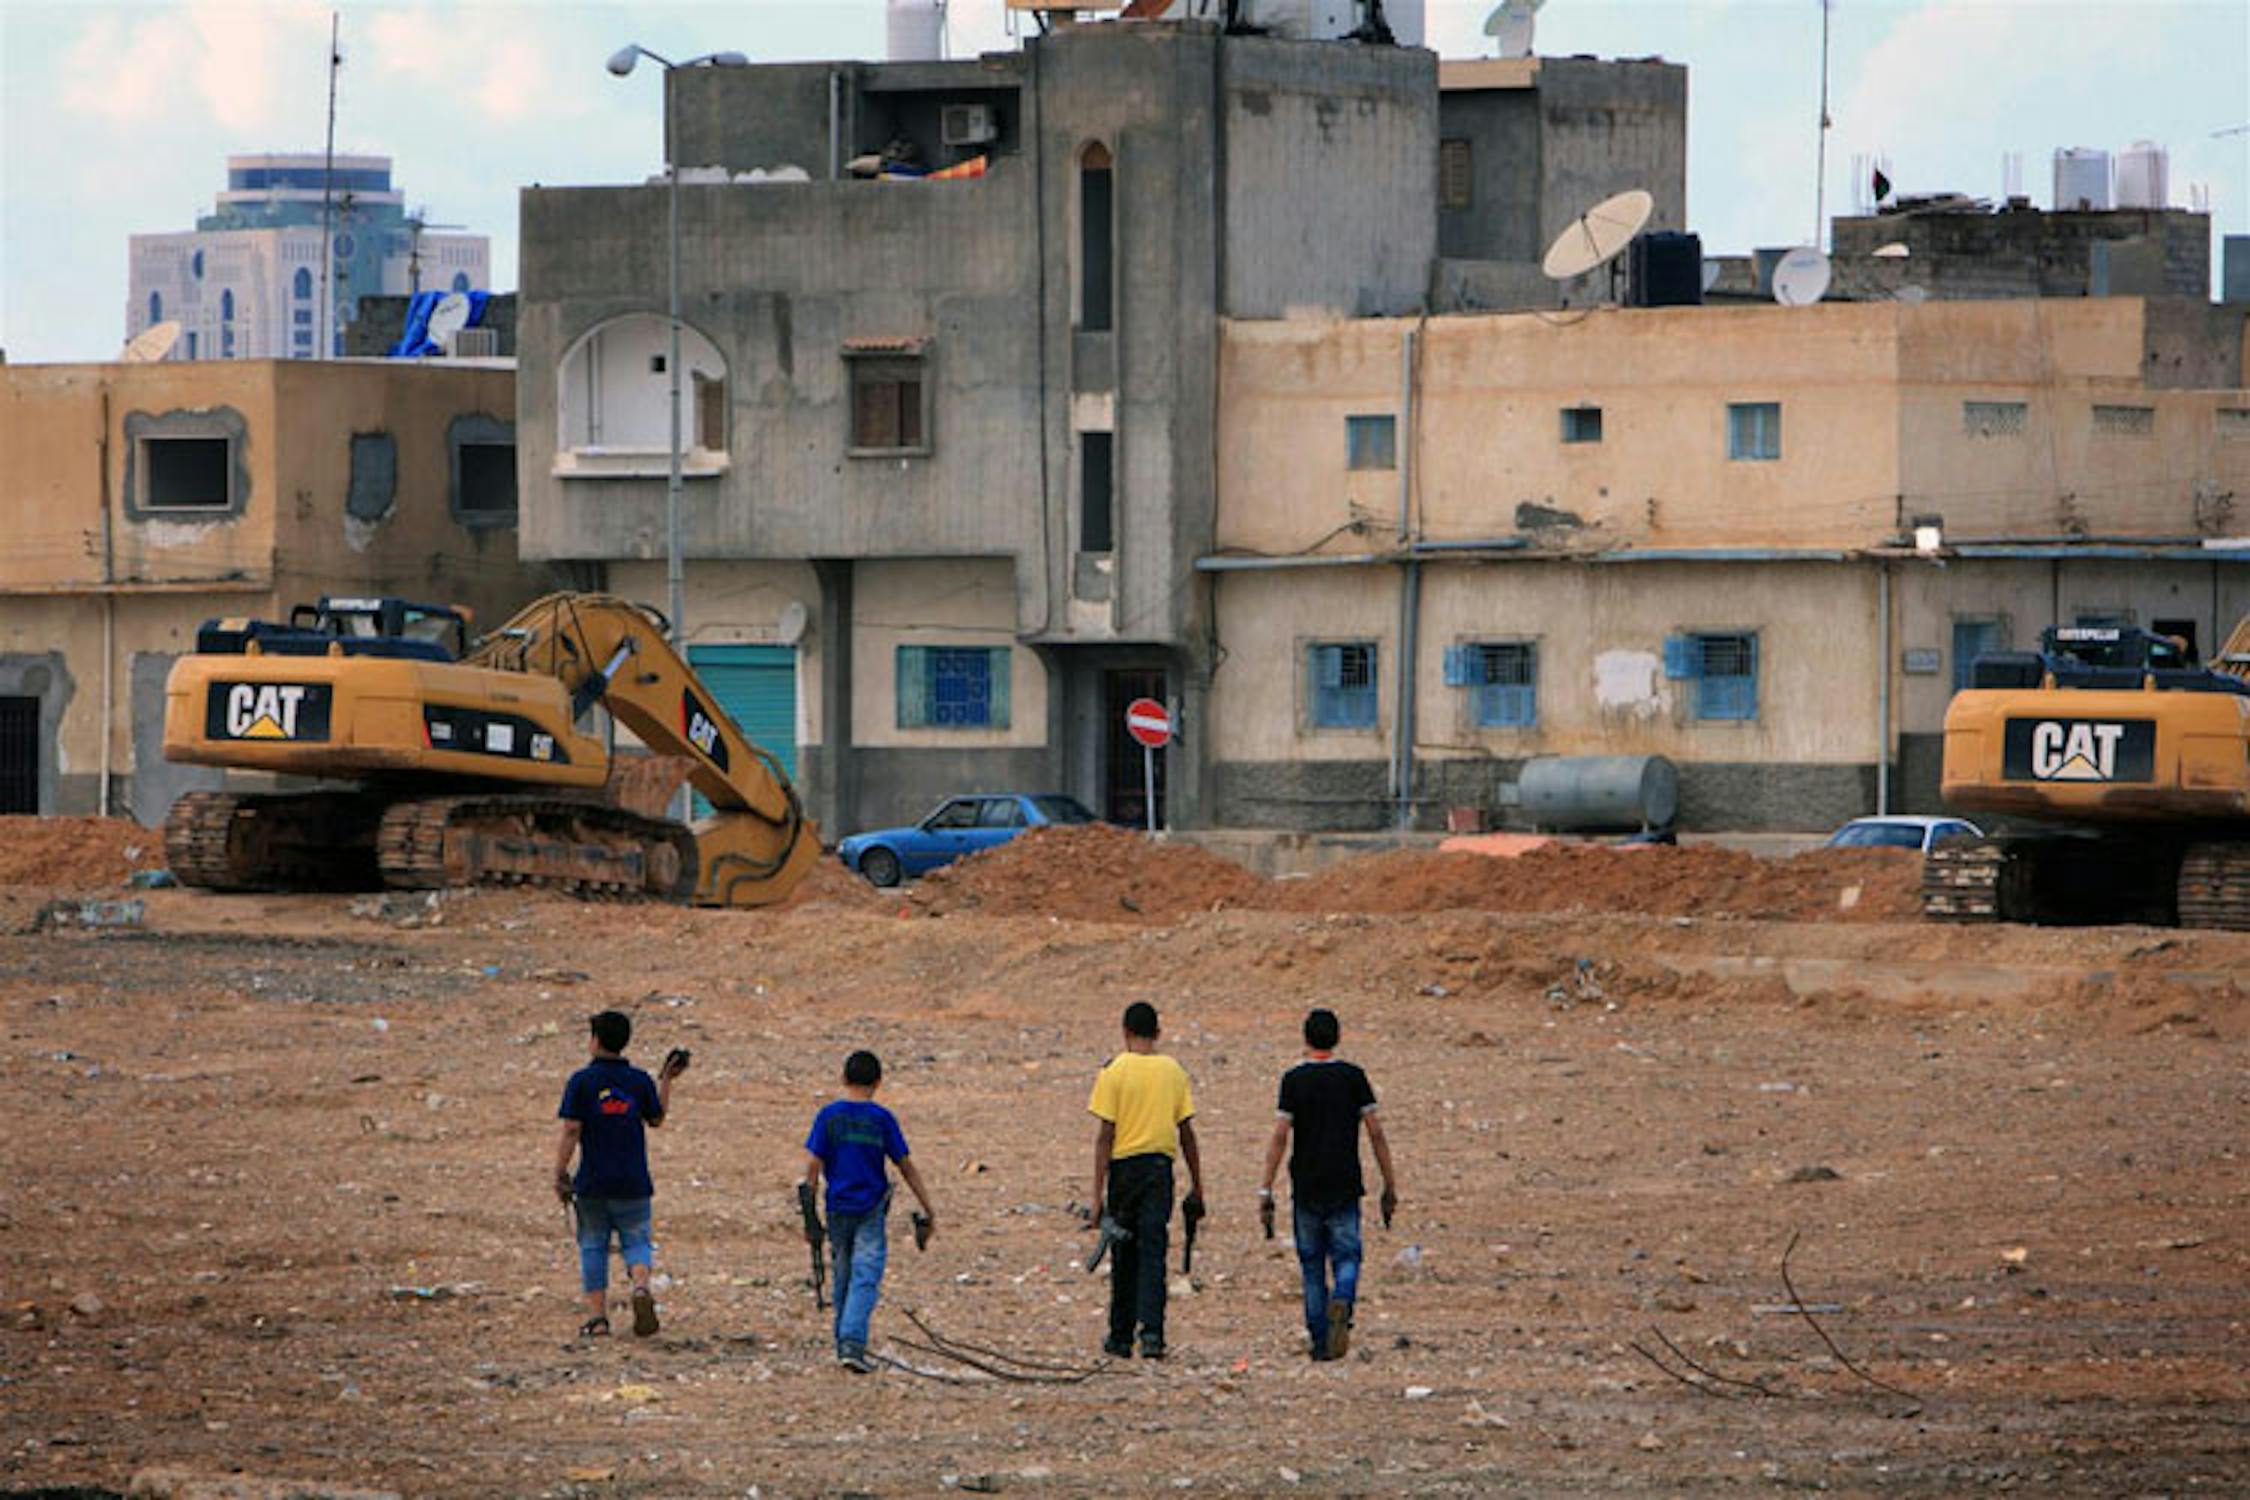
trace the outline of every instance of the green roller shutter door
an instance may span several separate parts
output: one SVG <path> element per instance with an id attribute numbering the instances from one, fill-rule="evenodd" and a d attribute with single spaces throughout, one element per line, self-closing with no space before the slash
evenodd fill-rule
<path id="1" fill-rule="evenodd" d="M 796 650 L 792 647 L 757 645 L 702 645 L 689 647 L 689 662 L 724 712 L 744 734 L 774 756 L 793 781 L 797 775 Z M 708 813 L 708 806 L 698 796 L 695 807 L 698 817 Z"/>

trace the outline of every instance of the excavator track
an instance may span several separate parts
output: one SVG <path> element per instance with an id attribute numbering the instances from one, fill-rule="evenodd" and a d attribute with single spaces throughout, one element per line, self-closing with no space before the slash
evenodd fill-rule
<path id="1" fill-rule="evenodd" d="M 675 822 L 640 816 L 606 804 L 569 798 L 501 794 L 427 798 L 392 803 L 383 811 L 374 844 L 382 882 L 394 888 L 427 889 L 484 884 L 533 885 L 587 895 L 688 900 L 699 872 L 693 833 Z"/>
<path id="2" fill-rule="evenodd" d="M 2196 844 L 2183 857 L 2178 883 L 2178 917 L 2182 927 L 2250 931 L 2250 842 Z"/>
<path id="3" fill-rule="evenodd" d="M 1922 909 L 1926 919 L 1954 923 L 1995 923 L 2002 920 L 2001 881 L 2008 860 L 2005 848 L 1992 840 L 1954 843 L 1929 852 L 1924 859 L 1921 889 Z"/>
<path id="4" fill-rule="evenodd" d="M 169 869 L 182 885 L 220 891 L 355 888 L 374 883 L 371 832 L 380 804 L 356 793 L 247 794 L 201 791 L 185 794 L 174 805 L 166 821 L 165 844 Z"/>

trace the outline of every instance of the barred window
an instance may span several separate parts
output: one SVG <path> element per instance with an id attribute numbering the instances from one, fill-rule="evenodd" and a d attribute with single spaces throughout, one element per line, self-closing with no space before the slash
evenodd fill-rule
<path id="1" fill-rule="evenodd" d="M 1693 683 L 1692 700 L 1693 717 L 1700 720 L 1755 720 L 1758 715 L 1758 637 L 1750 632 L 1688 634 L 1669 638 L 1665 644 L 1665 667 L 1667 678 Z"/>
<path id="2" fill-rule="evenodd" d="M 1010 727 L 1010 647 L 943 647 L 899 646 L 896 651 L 896 715 L 898 728 L 1002 729 Z"/>
<path id="3" fill-rule="evenodd" d="M 1444 663 L 1446 684 L 1468 689 L 1472 724 L 1480 728 L 1528 728 L 1537 723 L 1537 648 L 1534 642 L 1466 642 L 1447 649 Z"/>
<path id="4" fill-rule="evenodd" d="M 1465 138 L 1443 139 L 1440 144 L 1440 208 L 1450 210 L 1467 209 L 1473 204 L 1472 142 Z"/>
<path id="5" fill-rule="evenodd" d="M 2108 436 L 2153 436 L 2154 408 L 2145 406 L 2095 404 L 2092 409 L 2092 427 L 2096 434 Z"/>
<path id="6" fill-rule="evenodd" d="M 2027 421 L 2027 403 L 2004 401 L 1963 401 L 1962 408 L 1964 432 L 1971 437 L 2019 436 L 2025 432 Z"/>
<path id="7" fill-rule="evenodd" d="M 1375 727 L 1378 718 L 1376 644 L 1366 641 L 1313 644 L 1308 651 L 1310 722 L 1315 729 L 1361 729 Z"/>

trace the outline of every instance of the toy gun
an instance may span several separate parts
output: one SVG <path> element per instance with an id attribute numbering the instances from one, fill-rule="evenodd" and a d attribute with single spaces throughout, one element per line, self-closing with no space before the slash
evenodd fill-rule
<path id="1" fill-rule="evenodd" d="M 816 1310 L 826 1310 L 823 1290 L 825 1277 L 824 1230 L 816 1210 L 813 1188 L 809 1182 L 800 1181 L 797 1186 L 797 1195 L 805 1236 L 809 1249 L 816 1300 Z"/>
<path id="2" fill-rule="evenodd" d="M 1183 1252 L 1182 1273 L 1191 1275 L 1195 1243 L 1199 1224 L 1206 1213 L 1206 1208 L 1199 1194 L 1191 1192 L 1184 1199 L 1181 1206 L 1183 1230 Z"/>
<path id="3" fill-rule="evenodd" d="M 1123 1226 L 1111 1215 L 1105 1212 L 1100 1217 L 1098 1227 L 1099 1236 L 1096 1246 L 1085 1261 L 1085 1270 L 1090 1273 L 1095 1270 L 1116 1245 L 1123 1244 L 1132 1238 L 1131 1232 Z"/>

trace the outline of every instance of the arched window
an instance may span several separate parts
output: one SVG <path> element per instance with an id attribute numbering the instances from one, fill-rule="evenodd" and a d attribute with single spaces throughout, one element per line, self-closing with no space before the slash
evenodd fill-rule
<path id="1" fill-rule="evenodd" d="M 471 289 L 470 277 L 464 272 L 458 272 L 452 277 L 451 288 L 456 293 L 465 293 Z"/>
<path id="2" fill-rule="evenodd" d="M 1079 158 L 1080 178 L 1079 213 L 1080 303 L 1079 327 L 1088 331 L 1106 331 L 1112 327 L 1114 294 L 1113 261 L 1113 168 L 1111 152 L 1101 142 L 1094 142 L 1083 148 Z"/>
<path id="3" fill-rule="evenodd" d="M 579 339 L 563 357 L 559 373 L 560 446 L 592 455 L 667 454 L 671 441 L 666 403 L 670 385 L 668 319 L 654 314 L 628 314 L 602 323 Z M 727 365 L 716 345 L 692 327 L 681 328 L 681 416 L 685 444 L 706 458 L 697 466 L 707 471 L 724 466 L 717 459 L 727 451 Z"/>
<path id="4" fill-rule="evenodd" d="M 149 324 L 153 326 L 162 320 L 162 300 L 160 292 L 153 290 L 148 295 L 147 307 Z"/>
<path id="5" fill-rule="evenodd" d="M 193 252 L 190 263 L 192 277 L 200 282 L 204 275 L 205 260 L 203 251 L 199 249 Z"/>
<path id="6" fill-rule="evenodd" d="M 229 288 L 222 290 L 221 305 L 221 321 L 232 321 L 235 316 L 235 303 L 233 291 Z"/>
<path id="7" fill-rule="evenodd" d="M 294 297 L 301 300 L 309 300 L 313 295 L 313 279 L 309 268 L 301 267 L 294 273 L 293 284 Z"/>

